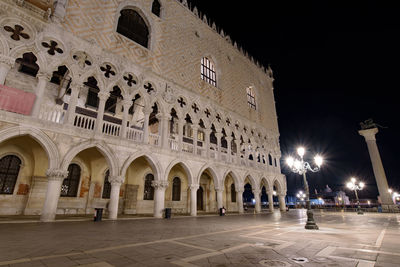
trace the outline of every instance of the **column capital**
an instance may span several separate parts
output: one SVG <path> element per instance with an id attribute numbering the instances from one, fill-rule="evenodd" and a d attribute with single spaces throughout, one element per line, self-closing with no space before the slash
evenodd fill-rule
<path id="1" fill-rule="evenodd" d="M 142 109 L 144 110 L 142 110 L 145 115 L 145 116 L 149 116 L 152 112 L 154 110 L 150 107 L 147 107 L 147 106 Z"/>
<path id="2" fill-rule="evenodd" d="M 98 93 L 98 97 L 100 101 L 106 101 L 109 97 L 110 96 L 109 92 L 101 91 Z"/>
<path id="3" fill-rule="evenodd" d="M 191 184 L 188 186 L 190 190 L 195 190 L 199 189 L 199 184 Z"/>
<path id="4" fill-rule="evenodd" d="M 124 176 L 111 176 L 110 175 L 109 180 L 112 186 L 116 185 L 116 186 L 120 185 L 119 186 L 123 184 L 124 182 Z"/>
<path id="5" fill-rule="evenodd" d="M 125 110 L 125 108 L 129 109 L 132 104 L 132 100 L 127 99 L 124 99 L 122 100 L 121 101 L 122 104 Z"/>
<path id="6" fill-rule="evenodd" d="M 260 195 L 261 191 L 262 190 L 257 189 L 253 189 L 252 191 L 254 195 Z"/>
<path id="7" fill-rule="evenodd" d="M 6 66 L 10 68 L 14 65 L 15 61 L 15 59 L 11 57 L 4 55 L 0 55 L 0 64 Z"/>
<path id="8" fill-rule="evenodd" d="M 171 115 L 170 114 L 166 114 L 158 113 L 156 116 L 157 119 L 162 120 L 167 120 L 171 119 Z"/>
<path id="9" fill-rule="evenodd" d="M 60 169 L 49 169 L 46 171 L 46 175 L 49 181 L 50 180 L 61 180 L 65 179 L 68 175 L 68 171 L 67 171 Z"/>
<path id="10" fill-rule="evenodd" d="M 224 192 L 224 189 L 222 188 L 215 188 L 215 191 L 218 192 Z"/>
<path id="11" fill-rule="evenodd" d="M 204 128 L 203 130 L 206 135 L 210 135 L 212 131 L 210 128 Z"/>
<path id="12" fill-rule="evenodd" d="M 370 129 L 362 130 L 358 131 L 360 135 L 364 136 L 365 140 L 368 141 L 376 141 L 375 135 L 378 133 L 378 128 L 372 128 Z"/>
<path id="13" fill-rule="evenodd" d="M 236 189 L 234 190 L 238 193 L 243 193 L 244 191 L 244 189 Z"/>
<path id="14" fill-rule="evenodd" d="M 36 76 L 38 79 L 38 80 L 42 80 L 42 79 L 47 81 L 50 80 L 50 74 L 46 72 L 40 71 L 39 71 Z"/>
<path id="15" fill-rule="evenodd" d="M 159 180 L 156 180 L 152 181 L 152 186 L 156 189 L 163 189 L 165 190 L 168 186 L 169 185 L 168 181 Z"/>
<path id="16" fill-rule="evenodd" d="M 220 139 L 222 137 L 222 133 L 220 132 L 216 132 L 215 134 L 216 138 Z"/>

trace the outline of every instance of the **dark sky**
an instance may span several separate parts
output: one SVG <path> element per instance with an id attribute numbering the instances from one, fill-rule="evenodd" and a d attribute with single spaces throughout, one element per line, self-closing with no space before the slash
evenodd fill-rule
<path id="1" fill-rule="evenodd" d="M 377 136 L 377 141 L 390 187 L 400 191 L 400 182 L 399 157 L 395 153 L 400 153 L 400 146 L 397 138 L 400 130 L 396 103 L 400 99 L 394 95 L 399 88 L 400 58 L 400 9 L 394 7 L 395 1 L 341 0 L 296 1 L 270 0 L 256 1 L 191 0 L 191 6 L 195 5 L 201 13 L 204 13 L 252 55 L 266 66 L 270 64 L 274 72 L 274 90 L 277 109 L 282 156 L 293 152 L 299 144 L 307 147 L 309 157 L 320 152 L 326 159 L 326 164 L 320 172 L 308 176 L 311 191 L 324 188 L 327 184 L 333 189 L 343 188 L 350 176 L 355 176 L 366 182 L 367 186 L 360 194 L 361 198 L 376 197 L 377 189 L 366 144 L 363 137 L 358 134 L 359 123 L 369 118 L 387 128 L 381 129 Z M 302 186 L 302 178 L 298 175 L 290 174 L 288 169 L 282 168 L 283 173 L 287 175 L 288 185 L 288 194 L 295 194 Z"/>

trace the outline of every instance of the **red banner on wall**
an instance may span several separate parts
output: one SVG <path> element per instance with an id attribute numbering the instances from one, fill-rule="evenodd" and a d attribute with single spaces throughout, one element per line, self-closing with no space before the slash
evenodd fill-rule
<path id="1" fill-rule="evenodd" d="M 26 115 L 30 115 L 33 107 L 36 96 L 34 93 L 26 92 L 22 90 L 5 86 L 6 85 L 0 85 L 0 110 L 4 110 L 21 114 Z"/>

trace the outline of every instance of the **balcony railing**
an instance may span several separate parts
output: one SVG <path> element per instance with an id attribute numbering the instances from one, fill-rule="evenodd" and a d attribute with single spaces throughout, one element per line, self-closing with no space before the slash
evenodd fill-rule
<path id="1" fill-rule="evenodd" d="M 132 140 L 138 142 L 142 142 L 143 140 L 143 131 L 141 130 L 136 129 L 132 128 L 128 128 L 127 130 L 126 137 L 127 139 Z"/>
<path id="2" fill-rule="evenodd" d="M 95 124 L 96 119 L 82 114 L 75 114 L 74 124 L 73 125 L 79 128 L 81 128 L 89 130 L 94 130 Z"/>

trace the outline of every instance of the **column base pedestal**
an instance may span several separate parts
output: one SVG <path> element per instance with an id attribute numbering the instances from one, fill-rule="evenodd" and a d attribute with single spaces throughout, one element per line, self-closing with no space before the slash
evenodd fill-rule
<path id="1" fill-rule="evenodd" d="M 307 221 L 305 227 L 305 229 L 312 230 L 318 230 L 319 228 L 316 224 L 314 220 L 313 213 L 314 212 L 310 209 L 308 209 L 307 212 Z"/>
<path id="2" fill-rule="evenodd" d="M 382 212 L 389 212 L 387 213 L 394 212 L 398 212 L 400 211 L 398 206 L 394 204 L 383 204 L 381 205 L 382 209 Z"/>

